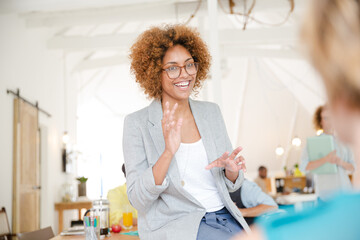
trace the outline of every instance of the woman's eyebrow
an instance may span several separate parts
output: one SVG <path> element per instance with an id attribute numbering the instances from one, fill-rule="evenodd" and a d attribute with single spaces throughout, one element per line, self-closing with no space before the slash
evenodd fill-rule
<path id="1" fill-rule="evenodd" d="M 168 62 L 164 65 L 171 64 L 179 64 L 176 62 Z M 193 60 L 193 58 L 191 57 L 187 59 L 183 62 L 186 62 L 190 60 Z"/>
<path id="2" fill-rule="evenodd" d="M 171 64 L 177 64 L 177 62 L 168 62 L 164 65 Z"/>

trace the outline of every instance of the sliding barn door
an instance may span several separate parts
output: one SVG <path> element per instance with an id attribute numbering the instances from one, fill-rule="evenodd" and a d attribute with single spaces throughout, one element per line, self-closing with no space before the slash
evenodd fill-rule
<path id="1" fill-rule="evenodd" d="M 14 120 L 13 151 L 13 215 L 12 228 L 14 233 L 33 231 L 39 229 L 40 225 L 40 168 L 39 145 L 40 141 L 39 137 L 38 116 L 38 109 L 20 99 L 14 99 Z"/>

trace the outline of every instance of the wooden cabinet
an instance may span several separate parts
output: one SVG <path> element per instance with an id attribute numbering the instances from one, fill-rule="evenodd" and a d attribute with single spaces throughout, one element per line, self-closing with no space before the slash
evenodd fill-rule
<path id="1" fill-rule="evenodd" d="M 275 177 L 275 188 L 277 193 L 286 191 L 293 192 L 294 190 L 295 189 L 299 189 L 301 192 L 306 186 L 306 177 L 304 176 L 297 177 L 291 176 L 287 176 L 285 177 Z"/>

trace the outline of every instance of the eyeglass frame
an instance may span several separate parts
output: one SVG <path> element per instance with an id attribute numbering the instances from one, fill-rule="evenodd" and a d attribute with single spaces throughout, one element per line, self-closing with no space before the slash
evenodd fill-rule
<path id="1" fill-rule="evenodd" d="M 195 65 L 196 69 L 196 73 L 193 74 L 189 74 L 186 69 L 186 67 L 185 69 L 186 64 L 182 66 L 176 65 L 171 65 L 174 66 L 181 68 L 180 69 L 179 75 L 175 78 L 172 78 L 170 77 L 168 71 L 170 70 L 167 70 L 171 67 L 169 67 L 161 70 L 164 71 L 165 71 L 167 75 L 170 79 L 175 79 L 179 78 L 182 72 L 182 68 L 184 68 L 185 72 L 189 75 L 191 76 L 197 74 L 198 70 L 198 68 L 200 64 L 199 62 L 191 62 Z M 188 64 L 190 64 L 189 62 Z"/>

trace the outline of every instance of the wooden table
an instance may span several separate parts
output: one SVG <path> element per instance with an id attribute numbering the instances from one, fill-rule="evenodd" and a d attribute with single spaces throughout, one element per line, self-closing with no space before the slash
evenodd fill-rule
<path id="1" fill-rule="evenodd" d="M 55 211 L 56 209 L 59 213 L 58 221 L 59 227 L 59 232 L 62 232 L 63 230 L 63 211 L 66 210 L 78 209 L 78 216 L 80 221 L 82 218 L 81 210 L 84 209 L 88 209 L 92 208 L 92 202 L 90 201 L 78 201 L 76 202 L 63 202 L 55 203 Z"/>
<path id="2" fill-rule="evenodd" d="M 125 235 L 118 233 L 111 233 L 111 235 L 112 236 L 103 238 L 103 239 L 108 240 L 138 240 L 141 239 L 137 236 Z M 58 235 L 51 239 L 52 240 L 84 240 L 85 238 L 85 236 L 84 235 L 70 236 L 62 236 Z M 133 227 L 133 228 L 129 230 L 124 230 L 120 232 L 123 232 L 136 231 L 137 229 L 137 227 Z"/>
<path id="3" fill-rule="evenodd" d="M 304 176 L 288 176 L 284 177 L 275 177 L 275 189 L 280 188 L 278 189 L 282 189 L 282 192 L 288 191 L 292 192 L 293 188 L 297 188 L 301 190 L 305 188 L 306 184 L 306 177 Z M 278 187 L 276 185 L 276 181 L 283 181 L 283 185 Z M 278 192 L 277 190 L 276 192 Z"/>

